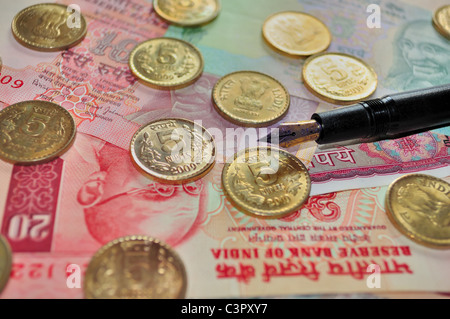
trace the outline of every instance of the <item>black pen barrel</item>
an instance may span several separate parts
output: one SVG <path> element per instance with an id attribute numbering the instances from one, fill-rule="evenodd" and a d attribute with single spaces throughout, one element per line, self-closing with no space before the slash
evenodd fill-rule
<path id="1" fill-rule="evenodd" d="M 322 127 L 321 134 L 316 141 L 320 144 L 326 144 L 358 139 L 385 138 L 399 134 L 423 130 L 432 127 L 450 124 L 450 84 L 438 86 L 424 89 L 393 94 L 384 97 L 358 103 L 354 105 L 320 113 L 313 114 L 312 119 L 316 120 Z"/>

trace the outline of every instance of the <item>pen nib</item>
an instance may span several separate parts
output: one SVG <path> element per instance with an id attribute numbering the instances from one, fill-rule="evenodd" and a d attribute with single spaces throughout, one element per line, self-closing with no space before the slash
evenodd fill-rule
<path id="1" fill-rule="evenodd" d="M 286 148 L 301 143 L 315 140 L 319 137 L 321 129 L 321 125 L 314 120 L 308 120 L 310 121 L 290 122 L 284 123 L 279 126 L 277 131 L 276 129 L 268 135 L 258 140 L 260 141 L 274 144 L 278 144 L 282 147 Z"/>

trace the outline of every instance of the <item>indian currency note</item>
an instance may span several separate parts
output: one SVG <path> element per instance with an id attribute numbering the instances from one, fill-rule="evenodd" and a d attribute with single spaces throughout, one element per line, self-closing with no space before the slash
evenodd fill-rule
<path id="1" fill-rule="evenodd" d="M 312 196 L 300 210 L 280 220 L 264 220 L 251 217 L 239 211 L 226 199 L 220 184 L 221 170 L 216 168 L 202 180 L 182 185 L 167 185 L 154 182 L 136 171 L 126 150 L 80 132 L 72 149 L 59 158 L 49 163 L 32 166 L 23 166 L 0 163 L 0 177 L 3 181 L 0 194 L 0 207 L 5 207 L 0 216 L 1 232 L 9 241 L 13 251 L 13 264 L 11 277 L 1 297 L 8 298 L 82 298 L 83 273 L 92 255 L 104 244 L 117 237 L 133 234 L 143 234 L 159 238 L 173 247 L 180 255 L 186 267 L 188 276 L 188 297 L 246 297 L 303 294 L 363 293 L 410 291 L 446 292 L 450 291 L 448 265 L 450 252 L 423 247 L 413 242 L 397 231 L 387 218 L 384 206 L 385 187 L 369 188 Z"/>

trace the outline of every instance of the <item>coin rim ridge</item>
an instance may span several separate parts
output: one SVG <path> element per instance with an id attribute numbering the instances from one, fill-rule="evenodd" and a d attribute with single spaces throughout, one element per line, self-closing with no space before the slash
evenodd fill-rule
<path id="1" fill-rule="evenodd" d="M 282 83 L 271 76 L 261 72 L 248 70 L 242 70 L 229 73 L 218 79 L 213 88 L 211 92 L 211 96 L 213 105 L 220 115 L 231 123 L 243 126 L 250 127 L 262 127 L 267 126 L 273 124 L 277 122 L 286 116 L 289 110 L 290 106 L 290 95 L 287 89 Z M 284 111 L 280 114 L 276 116 L 272 117 L 266 121 L 262 122 L 249 121 L 238 119 L 232 115 L 233 114 L 220 106 L 216 101 L 216 93 L 219 88 L 219 84 L 226 78 L 240 73 L 252 73 L 264 76 L 271 79 L 279 85 L 284 91 L 287 98 L 284 107 Z"/>
<path id="2" fill-rule="evenodd" d="M 418 173 L 413 173 L 407 174 L 397 178 L 391 183 L 386 191 L 385 200 L 385 208 L 388 218 L 395 228 L 403 235 L 416 243 L 429 248 L 444 250 L 446 249 L 450 249 L 450 238 L 447 243 L 439 243 L 427 241 L 427 240 L 423 238 L 430 238 L 423 236 L 417 236 L 417 232 L 414 233 L 403 226 L 393 212 L 389 199 L 393 190 L 393 189 L 400 180 L 412 177 L 418 177 L 431 178 L 447 184 L 450 189 L 450 184 L 444 180 L 431 175 L 424 174 Z M 436 240 L 441 242 L 444 240 Z"/>
<path id="3" fill-rule="evenodd" d="M 330 30 L 326 24 L 321 20 L 315 16 L 305 12 L 299 11 L 288 10 L 286 11 L 282 11 L 274 13 L 270 15 L 264 20 L 262 28 L 262 32 L 263 38 L 266 44 L 277 52 L 284 55 L 289 57 L 300 58 L 305 58 L 315 54 L 323 52 L 327 50 L 331 44 L 332 40 L 332 35 Z M 318 50 L 320 51 L 314 50 L 316 51 L 309 53 L 304 51 L 304 54 L 296 53 L 291 53 L 291 51 L 287 51 L 280 48 L 271 42 L 266 35 L 265 28 L 267 22 L 272 18 L 277 15 L 283 14 L 285 13 L 291 13 L 305 15 L 311 17 L 319 22 L 326 30 L 329 38 L 328 45 L 323 49 Z"/>
<path id="4" fill-rule="evenodd" d="M 35 7 L 52 5 L 53 6 L 58 6 L 63 7 L 67 9 L 68 7 L 67 5 L 56 3 L 39 3 L 27 7 L 18 12 L 14 17 L 11 24 L 12 33 L 14 37 L 19 43 L 28 48 L 34 50 L 44 52 L 50 52 L 63 51 L 76 45 L 83 41 L 87 33 L 87 22 L 84 17 L 80 11 L 80 16 L 82 21 L 81 23 L 84 27 L 80 37 L 71 43 L 59 46 L 41 46 L 37 45 L 33 42 L 23 37 L 18 30 L 17 25 L 17 19 L 26 12 L 33 9 Z"/>
<path id="5" fill-rule="evenodd" d="M 32 160 L 22 160 L 22 157 L 16 160 L 10 158 L 6 158 L 3 156 L 4 152 L 0 148 L 0 159 L 4 161 L 12 164 L 29 165 L 40 164 L 49 162 L 65 153 L 73 144 L 75 140 L 77 129 L 75 121 L 73 117 L 70 112 L 60 105 L 53 102 L 41 100 L 27 100 L 12 104 L 6 107 L 0 111 L 0 117 L 5 109 L 14 105 L 33 102 L 48 103 L 52 104 L 56 106 L 61 109 L 63 113 L 66 112 L 69 117 L 72 124 L 72 132 L 66 143 L 56 151 L 51 153 L 51 154 L 43 157 L 39 157 Z"/>
<path id="6" fill-rule="evenodd" d="M 221 180 L 222 188 L 227 199 L 239 210 L 248 215 L 252 217 L 264 219 L 280 219 L 294 213 L 300 209 L 307 201 L 310 196 L 311 188 L 311 180 L 310 175 L 308 170 L 301 160 L 287 151 L 276 147 L 270 146 L 258 146 L 244 149 L 240 151 L 233 155 L 233 161 L 227 160 L 223 168 L 221 176 Z M 225 177 L 232 163 L 243 153 L 247 151 L 252 151 L 259 148 L 269 148 L 277 151 L 281 153 L 285 153 L 294 158 L 304 167 L 308 180 L 306 194 L 305 198 L 291 210 L 286 211 L 279 213 L 274 213 L 266 212 L 262 213 L 259 211 L 256 213 L 251 211 L 244 207 L 233 199 L 231 193 L 227 190 L 230 188 L 227 181 Z"/>
<path id="7" fill-rule="evenodd" d="M 162 1 L 164 0 L 153 0 L 153 7 L 158 16 L 167 23 L 182 27 L 196 27 L 203 26 L 211 22 L 217 18 L 220 12 L 221 8 L 221 4 L 219 0 L 214 0 L 216 4 L 216 9 L 214 12 L 214 14 L 206 18 L 201 20 L 196 20 L 199 22 L 195 22 L 191 23 L 177 21 L 173 20 L 161 10 L 158 4 L 158 2 Z"/>
<path id="8" fill-rule="evenodd" d="M 0 242 L 4 244 L 5 250 L 6 248 L 7 257 L 9 257 L 6 264 L 5 272 L 6 276 L 2 277 L 0 275 L 0 295 L 4 288 L 6 287 L 9 280 L 12 268 L 12 250 L 10 245 L 6 237 L 5 237 L 0 234 Z"/>
<path id="9" fill-rule="evenodd" d="M 148 122 L 144 124 L 134 133 L 132 138 L 130 142 L 130 156 L 135 167 L 144 175 L 158 182 L 165 184 L 184 184 L 195 181 L 202 178 L 208 173 L 209 173 L 214 166 L 216 161 L 216 146 L 214 136 L 203 126 L 197 124 L 191 120 L 183 118 L 168 118 L 166 119 L 159 119 Z M 211 138 L 212 147 L 211 162 L 206 165 L 200 172 L 196 173 L 192 173 L 188 175 L 182 179 L 178 179 L 162 178 L 162 177 L 153 175 L 146 167 L 142 167 L 141 164 L 136 161 L 134 157 L 138 158 L 134 151 L 134 147 L 135 141 L 138 135 L 144 128 L 153 123 L 163 121 L 170 121 L 170 120 L 190 122 L 192 124 L 202 128 L 204 132 L 205 130 Z"/>
<path id="10" fill-rule="evenodd" d="M 204 69 L 204 61 L 203 56 L 201 52 L 197 47 L 190 43 L 186 41 L 179 39 L 171 37 L 157 37 L 139 43 L 131 50 L 128 61 L 128 65 L 132 73 L 137 79 L 141 83 L 149 87 L 160 90 L 175 90 L 179 89 L 184 88 L 194 83 L 202 76 Z M 150 42 L 162 39 L 174 40 L 192 48 L 193 50 L 199 57 L 200 62 L 199 67 L 193 77 L 183 82 L 171 85 L 167 85 L 159 84 L 154 81 L 150 81 L 138 71 L 136 67 L 132 61 L 140 47 L 149 42 Z"/>
<path id="11" fill-rule="evenodd" d="M 367 63 L 363 60 L 355 56 L 349 54 L 337 52 L 330 52 L 326 51 L 315 54 L 307 58 L 304 63 L 302 67 L 302 81 L 305 86 L 308 90 L 310 92 L 317 97 L 327 102 L 335 104 L 343 105 L 347 105 L 356 103 L 365 99 L 374 94 L 378 86 L 378 76 L 374 68 Z M 357 99 L 352 99 L 344 98 L 346 99 L 333 98 L 329 96 L 323 95 L 318 92 L 311 87 L 307 80 L 305 73 L 308 65 L 316 58 L 317 58 L 323 55 L 339 55 L 351 58 L 357 61 L 367 68 L 372 74 L 375 78 L 375 84 L 373 90 L 369 91 L 369 93 Z"/>
<path id="12" fill-rule="evenodd" d="M 185 298 L 186 293 L 187 289 L 188 280 L 187 275 L 186 268 L 183 261 L 179 255 L 174 248 L 169 245 L 164 241 L 152 236 L 146 235 L 128 235 L 119 237 L 112 240 L 100 247 L 96 252 L 91 258 L 88 265 L 83 286 L 83 291 L 85 298 L 89 299 L 93 299 L 92 293 L 88 291 L 87 284 L 90 275 L 93 271 L 92 269 L 94 260 L 100 258 L 101 255 L 111 247 L 119 243 L 122 243 L 128 241 L 138 240 L 156 243 L 168 250 L 181 266 L 181 274 L 183 279 L 182 288 L 179 295 L 175 298 L 181 299 Z"/>
<path id="13" fill-rule="evenodd" d="M 450 40 L 450 31 L 447 30 L 443 27 L 442 27 L 438 21 L 437 16 L 439 12 L 447 8 L 450 10 L 450 5 L 444 5 L 435 10 L 435 11 L 432 18 L 432 23 L 436 31 L 444 37 L 449 40 Z"/>

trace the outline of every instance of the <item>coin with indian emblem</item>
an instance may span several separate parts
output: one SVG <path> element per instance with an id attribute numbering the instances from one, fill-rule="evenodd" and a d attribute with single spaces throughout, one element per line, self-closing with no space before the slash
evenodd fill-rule
<path id="1" fill-rule="evenodd" d="M 348 104 L 363 100 L 369 96 L 376 90 L 377 84 L 377 74 L 369 65 L 362 60 L 353 56 L 341 53 L 331 53 L 326 52 L 319 53 L 310 57 L 304 62 L 302 75 L 305 87 L 310 90 L 313 94 L 326 101 L 331 103 L 342 104 Z"/>
<path id="2" fill-rule="evenodd" d="M 279 52 L 292 56 L 297 56 L 302 57 L 311 55 L 326 50 L 331 42 L 331 34 L 327 26 L 317 18 L 306 13 L 291 11 L 286 11 L 273 14 L 266 19 L 263 25 L 262 31 L 264 40 L 274 49 Z"/>
<path id="3" fill-rule="evenodd" d="M 174 119 L 170 119 L 156 120 L 142 126 L 134 135 L 130 144 L 130 151 L 132 160 L 139 171 L 160 182 L 165 183 L 177 184 L 186 183 L 196 180 L 202 177 L 210 171 L 214 164 L 216 155 L 215 144 L 212 136 L 205 128 L 198 124 L 189 120 L 172 118 Z"/>
<path id="4" fill-rule="evenodd" d="M 429 175 L 421 174 L 409 174 L 403 176 L 392 182 L 387 191 L 385 201 L 387 215 L 395 227 L 402 233 L 414 241 L 425 246 L 432 248 L 450 249 L 450 184 L 443 180 Z"/>
<path id="5" fill-rule="evenodd" d="M 288 92 L 282 84 L 268 75 L 252 71 L 239 71 L 223 76 L 215 85 L 212 91 L 212 97 L 214 106 L 221 115 L 229 121 L 242 126 L 266 126 L 278 121 L 287 113 L 290 103 L 290 97 Z"/>
<path id="6" fill-rule="evenodd" d="M 185 87 L 195 82 L 201 75 L 203 71 L 204 65 L 202 54 L 196 47 L 185 41 L 173 38 L 154 38 L 138 44 L 132 51 L 129 58 L 129 65 L 132 72 L 135 76 L 146 84 L 154 88 L 161 89 L 177 89 Z"/>
<path id="7" fill-rule="evenodd" d="M 163 19 L 172 24 L 186 27 L 199 26 L 210 22 L 216 18 L 220 11 L 220 4 L 219 0 L 154 0 L 153 5 L 155 12 Z"/>
<path id="8" fill-rule="evenodd" d="M 52 102 L 36 100 L 30 100 L 17 103 L 9 106 L 0 111 L 0 158 L 11 163 L 26 164 L 35 164 L 49 161 L 65 152 L 71 145 L 74 139 L 76 132 L 76 126 L 73 117 L 66 109 Z"/>
<path id="9" fill-rule="evenodd" d="M 84 286 L 85 297 L 91 299 L 180 299 L 185 297 L 187 278 L 184 264 L 176 252 L 168 245 L 160 240 L 150 237 L 137 235 L 118 238 L 108 243 L 99 249 L 92 258 L 86 271 Z"/>
<path id="10" fill-rule="evenodd" d="M 448 39 L 450 39 L 450 5 L 446 5 L 441 7 L 436 10 L 433 16 L 432 22 L 435 29 L 442 35 Z"/>
<path id="11" fill-rule="evenodd" d="M 81 42 L 85 36 L 87 31 L 87 25 L 84 17 L 76 8 L 54 3 L 45 3 L 33 5 L 22 10 L 15 16 L 12 22 L 12 32 L 17 41 L 28 48 L 41 51 L 58 51 L 67 49 Z"/>
<path id="12" fill-rule="evenodd" d="M 239 209 L 251 216 L 261 218 L 281 218 L 298 210 L 309 197 L 311 186 L 310 176 L 305 166 L 298 158 L 286 151 L 271 147 L 257 147 L 246 149 L 237 153 L 232 160 L 225 164 L 222 174 L 222 185 L 227 198 Z"/>
<path id="13" fill-rule="evenodd" d="M 6 285 L 9 279 L 12 265 L 12 253 L 9 244 L 5 238 L 1 235 L 0 236 L 0 293 Z"/>

